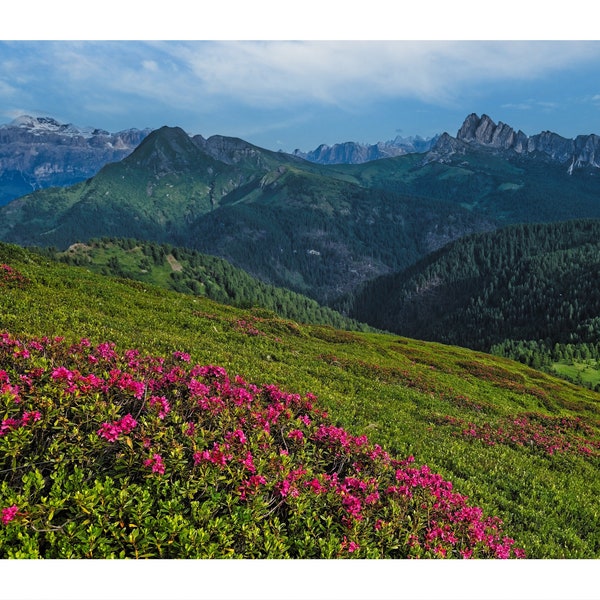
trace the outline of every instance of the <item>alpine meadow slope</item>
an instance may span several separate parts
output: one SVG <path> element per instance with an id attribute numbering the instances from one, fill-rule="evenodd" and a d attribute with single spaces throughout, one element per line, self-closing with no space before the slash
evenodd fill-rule
<path id="1" fill-rule="evenodd" d="M 600 457 L 599 395 L 508 360 L 455 347 L 415 341 L 388 334 L 349 332 L 282 319 L 263 309 L 242 309 L 132 281 L 107 277 L 54 261 L 11 245 L 0 244 L 0 381 L 3 405 L 0 552 L 3 557 L 224 557 L 323 558 L 464 557 L 599 558 L 600 552 L 598 461 Z"/>

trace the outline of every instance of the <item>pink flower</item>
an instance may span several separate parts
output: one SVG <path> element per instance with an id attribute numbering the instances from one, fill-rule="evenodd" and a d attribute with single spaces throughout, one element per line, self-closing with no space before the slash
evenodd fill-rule
<path id="1" fill-rule="evenodd" d="M 190 362 L 191 358 L 189 354 L 180 351 L 176 351 L 174 352 L 173 353 L 173 357 L 180 360 L 184 362 Z"/>
<path id="2" fill-rule="evenodd" d="M 116 441 L 121 431 L 119 427 L 114 424 L 103 422 L 100 428 L 97 432 L 98 436 L 103 437 L 108 441 L 112 443 Z"/>
<path id="3" fill-rule="evenodd" d="M 57 380 L 63 380 L 71 382 L 74 376 L 73 372 L 63 366 L 62 366 L 53 370 L 51 375 L 52 379 Z"/>
<path id="4" fill-rule="evenodd" d="M 115 424 L 123 433 L 127 434 L 131 432 L 137 425 L 137 421 L 133 418 L 131 414 L 126 414 L 121 420 L 116 422 Z"/>
<path id="5" fill-rule="evenodd" d="M 245 444 L 247 441 L 247 439 L 244 433 L 241 429 L 238 429 L 232 432 L 228 432 L 225 436 L 225 439 L 229 442 L 233 440 L 238 440 L 241 444 Z"/>
<path id="6" fill-rule="evenodd" d="M 38 411 L 33 411 L 31 412 L 24 412 L 22 418 L 22 425 L 27 425 L 30 421 L 35 422 L 40 420 L 41 418 L 41 413 Z"/>
<path id="7" fill-rule="evenodd" d="M 158 418 L 163 419 L 170 411 L 170 405 L 167 399 L 163 396 L 160 397 L 156 396 L 152 396 L 149 401 L 149 406 L 153 407 L 157 405 L 159 407 Z"/>
<path id="8" fill-rule="evenodd" d="M 4 435 L 8 432 L 19 428 L 20 424 L 19 421 L 13 418 L 9 418 L 2 421 L 0 425 L 0 437 Z"/>
<path id="9" fill-rule="evenodd" d="M 302 431 L 297 429 L 294 429 L 289 432 L 287 437 L 290 439 L 296 440 L 300 440 L 304 438 L 304 435 Z"/>
<path id="10" fill-rule="evenodd" d="M 327 492 L 327 488 L 323 486 L 317 478 L 313 478 L 312 480 L 305 482 L 305 486 L 311 489 L 314 493 L 318 494 Z"/>
<path id="11" fill-rule="evenodd" d="M 153 473 L 164 474 L 165 472 L 165 467 L 162 458 L 160 454 L 155 453 L 151 458 L 145 460 L 143 464 L 147 467 L 151 467 Z"/>
<path id="12" fill-rule="evenodd" d="M 252 453 L 248 452 L 245 459 L 241 461 L 242 463 L 250 472 L 254 473 L 257 471 L 253 462 L 253 458 Z"/>
<path id="13" fill-rule="evenodd" d="M 344 536 L 341 546 L 343 550 L 347 550 L 347 552 L 352 553 L 360 549 L 360 547 L 356 542 L 347 540 L 346 536 Z"/>
<path id="14" fill-rule="evenodd" d="M 307 415 L 302 415 L 297 418 L 307 426 L 310 426 L 312 421 L 311 420 Z"/>
<path id="15" fill-rule="evenodd" d="M 1 519 L 3 525 L 7 525 L 11 521 L 14 519 L 19 509 L 16 505 L 11 505 L 13 506 L 2 508 L 2 515 Z"/>
<path id="16" fill-rule="evenodd" d="M 212 451 L 204 450 L 203 451 L 194 453 L 193 457 L 195 466 L 201 462 L 210 462 L 221 467 L 226 466 L 227 462 L 233 458 L 233 454 L 226 454 L 216 442 L 214 442 Z M 225 444 L 225 449 L 228 449 L 229 445 Z"/>

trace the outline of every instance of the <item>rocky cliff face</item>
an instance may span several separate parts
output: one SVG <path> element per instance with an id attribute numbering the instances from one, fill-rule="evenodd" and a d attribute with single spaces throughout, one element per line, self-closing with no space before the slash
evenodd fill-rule
<path id="1" fill-rule="evenodd" d="M 150 131 L 133 129 L 112 133 L 99 129 L 78 127 L 71 124 L 61 124 L 53 118 L 22 116 L 7 124 L 0 126 L 0 205 L 5 204 L 13 199 L 41 188 L 70 185 L 93 176 L 107 163 L 119 161 L 131 153 Z"/>
<path id="2" fill-rule="evenodd" d="M 521 131 L 515 132 L 513 128 L 501 122 L 497 124 L 487 115 L 479 116 L 473 113 L 468 116 L 454 138 L 445 133 L 441 136 L 426 157 L 426 162 L 436 161 L 443 162 L 454 154 L 463 154 L 467 148 L 474 146 L 482 147 L 501 152 L 512 152 L 516 154 L 528 156 L 532 155 L 565 164 L 570 173 L 575 168 L 589 166 L 600 168 L 600 137 L 596 135 L 581 135 L 574 139 L 564 138 L 555 133 L 548 131 L 529 137 Z"/>
<path id="3" fill-rule="evenodd" d="M 359 164 L 379 159 L 398 156 L 409 153 L 426 152 L 432 148 L 439 136 L 426 139 L 419 136 L 406 138 L 398 136 L 393 140 L 370 145 L 353 142 L 346 142 L 330 146 L 323 144 L 311 152 L 303 152 L 298 149 L 294 151 L 294 155 L 309 161 L 321 164 Z"/>

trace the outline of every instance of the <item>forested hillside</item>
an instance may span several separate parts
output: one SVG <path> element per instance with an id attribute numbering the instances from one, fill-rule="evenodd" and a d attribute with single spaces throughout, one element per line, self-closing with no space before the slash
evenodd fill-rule
<path id="1" fill-rule="evenodd" d="M 391 189 L 380 179 L 374 186 L 347 173 L 281 153 L 269 152 L 235 138 L 191 139 L 182 129 L 165 127 L 150 134 L 130 156 L 120 162 L 105 166 L 96 176 L 71 188 L 43 190 L 0 208 L 0 239 L 23 245 L 54 246 L 64 251 L 71 244 L 101 237 L 131 237 L 196 249 L 207 254 L 220 256 L 267 283 L 288 288 L 327 304 L 370 278 L 406 267 L 432 250 L 467 233 L 492 229 L 489 217 L 441 199 L 425 199 Z"/>
<path id="2" fill-rule="evenodd" d="M 589 165 L 570 170 L 541 153 L 524 156 L 499 149 L 462 144 L 459 151 L 441 146 L 426 154 L 412 154 L 355 165 L 319 165 L 282 152 L 268 151 L 237 138 L 189 136 L 178 127 L 164 127 L 149 134 L 133 153 L 123 160 L 106 166 L 94 177 L 71 188 L 43 190 L 0 207 L 0 239 L 23 245 L 55 246 L 63 251 L 74 243 L 101 237 L 130 237 L 185 247 L 223 258 L 266 283 L 289 288 L 330 306 L 372 278 L 402 270 L 448 243 L 471 233 L 489 231 L 511 223 L 554 222 L 577 218 L 600 218 L 600 180 L 597 169 Z"/>
<path id="3" fill-rule="evenodd" d="M 264 283 L 224 260 L 216 257 L 202 254 L 195 250 L 127 238 L 103 238 L 73 245 L 63 252 L 51 248 L 37 249 L 40 253 L 73 265 L 83 266 L 92 271 L 107 275 L 132 279 L 161 286 L 175 291 L 209 298 L 218 302 L 248 308 L 256 307 L 271 310 L 279 316 L 301 322 L 328 325 L 341 329 L 368 331 L 372 328 L 346 317 L 328 307 L 322 306 L 313 300 L 284 288 L 278 288 Z"/>
<path id="4" fill-rule="evenodd" d="M 550 352 L 558 344 L 556 357 L 561 356 L 561 345 L 582 345 L 578 351 L 585 357 L 598 357 L 600 333 L 600 220 L 578 220 L 551 224 L 514 225 L 495 232 L 468 236 L 432 254 L 407 270 L 372 281 L 353 299 L 350 314 L 375 326 L 409 336 L 489 351 L 495 345 L 520 358 L 517 341 L 530 341 Z M 522 347 L 524 360 L 531 363 L 533 356 Z"/>

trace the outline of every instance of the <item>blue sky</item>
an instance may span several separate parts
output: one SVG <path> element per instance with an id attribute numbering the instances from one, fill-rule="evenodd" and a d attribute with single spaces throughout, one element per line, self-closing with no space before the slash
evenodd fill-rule
<path id="1" fill-rule="evenodd" d="M 91 13 L 86 4 L 60 0 L 50 3 L 23 1 L 16 6 L 4 7 L 0 34 L 0 124 L 23 114 L 51 116 L 63 122 L 114 130 L 178 125 L 191 134 L 237 136 L 270 150 L 310 150 L 322 143 L 353 141 L 372 143 L 410 135 L 430 136 L 446 131 L 453 135 L 471 111 L 504 122 L 531 135 L 550 129 L 565 137 L 600 132 L 600 42 L 578 40 L 576 32 L 586 34 L 586 20 L 581 24 L 582 3 L 573 0 L 569 13 L 545 10 L 543 20 L 534 12 L 527 13 L 522 2 L 486 3 L 487 14 L 478 3 L 467 0 L 420 3 L 420 7 L 391 11 L 395 3 L 373 0 L 366 3 L 305 0 L 294 14 L 280 2 L 261 0 L 250 3 L 221 0 L 217 9 L 195 8 L 183 0 L 170 0 L 168 12 L 147 0 L 143 12 L 125 3 L 105 0 L 101 9 Z"/>

